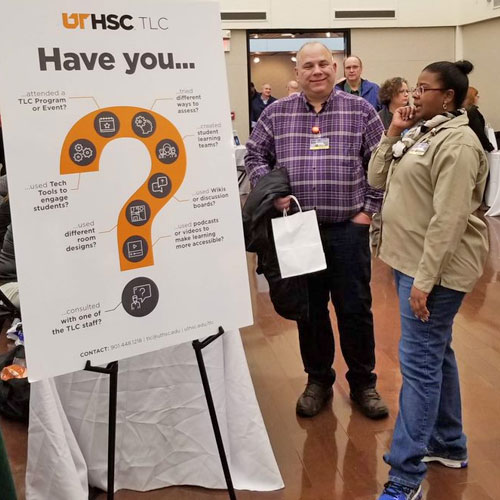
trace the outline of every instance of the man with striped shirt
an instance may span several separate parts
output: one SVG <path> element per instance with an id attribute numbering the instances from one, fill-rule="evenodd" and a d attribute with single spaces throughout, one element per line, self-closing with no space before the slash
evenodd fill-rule
<path id="1" fill-rule="evenodd" d="M 298 415 L 311 418 L 322 409 L 332 395 L 335 372 L 332 367 L 334 356 L 334 339 L 328 308 L 330 297 L 335 308 L 342 352 L 348 367 L 347 378 L 352 399 L 368 418 L 383 418 L 389 414 L 376 389 L 373 319 L 371 311 L 369 229 L 372 215 L 380 209 L 383 193 L 370 187 L 366 179 L 366 169 L 371 152 L 379 142 L 384 129 L 375 109 L 363 99 L 335 89 L 336 65 L 329 50 L 321 43 L 312 42 L 304 45 L 297 54 L 296 75 L 303 92 L 277 101 L 264 110 L 247 143 L 246 168 L 252 185 L 274 168 L 285 168 L 288 172 L 292 191 L 304 210 L 316 209 L 327 263 L 327 270 L 308 275 L 309 319 L 297 321 L 302 360 L 308 377 L 306 389 L 299 398 L 296 409 Z M 290 196 L 274 199 L 274 208 L 281 210 L 290 208 Z"/>

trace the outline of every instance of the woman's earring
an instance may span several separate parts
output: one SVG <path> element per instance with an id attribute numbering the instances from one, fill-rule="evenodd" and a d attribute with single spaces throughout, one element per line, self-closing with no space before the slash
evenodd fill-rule
<path id="1" fill-rule="evenodd" d="M 443 110 L 447 111 L 445 110 L 447 110 L 447 106 L 446 102 L 443 102 L 443 106 L 442 104 Z"/>

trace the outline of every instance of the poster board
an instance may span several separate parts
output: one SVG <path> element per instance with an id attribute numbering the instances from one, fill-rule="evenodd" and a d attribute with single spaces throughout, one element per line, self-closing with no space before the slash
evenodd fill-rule
<path id="1" fill-rule="evenodd" d="M 252 323 L 252 318 L 241 216 L 218 3 L 210 1 L 66 1 L 4 0 L 0 7 L 0 43 L 6 50 L 0 51 L 0 100 L 18 278 L 29 375 L 31 381 L 82 369 L 88 359 L 94 365 L 125 358 L 216 333 L 219 325 L 232 330 Z"/>

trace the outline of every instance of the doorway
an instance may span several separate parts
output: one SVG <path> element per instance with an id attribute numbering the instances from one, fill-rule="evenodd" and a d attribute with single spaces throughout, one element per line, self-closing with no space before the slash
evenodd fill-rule
<path id="1" fill-rule="evenodd" d="M 249 88 L 250 82 L 254 83 L 257 92 L 261 92 L 262 85 L 267 84 L 271 85 L 271 95 L 277 98 L 288 96 L 287 83 L 291 80 L 295 80 L 295 70 L 296 54 L 302 45 L 308 42 L 321 42 L 331 50 L 338 67 L 342 69 L 342 61 L 350 52 L 350 30 L 316 30 L 289 31 L 281 30 L 247 30 L 247 41 Z"/>

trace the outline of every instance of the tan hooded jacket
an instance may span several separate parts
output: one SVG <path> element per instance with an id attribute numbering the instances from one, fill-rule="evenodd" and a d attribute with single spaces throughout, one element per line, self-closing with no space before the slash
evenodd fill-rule
<path id="1" fill-rule="evenodd" d="M 487 229 L 485 223 L 474 214 L 481 204 L 488 171 L 487 160 L 482 147 L 474 133 L 468 126 L 468 119 L 465 113 L 426 132 L 400 159 L 394 160 L 392 156 L 392 146 L 398 139 L 384 135 L 377 149 L 373 152 L 368 169 L 368 181 L 373 187 L 386 189 L 382 211 L 382 226 L 381 237 L 376 254 L 391 267 L 414 278 L 414 286 L 428 294 L 436 284 L 452 289 L 465 292 L 470 291 L 482 273 L 488 249 Z M 423 148 L 416 145 L 427 142 L 429 146 L 422 155 Z"/>

